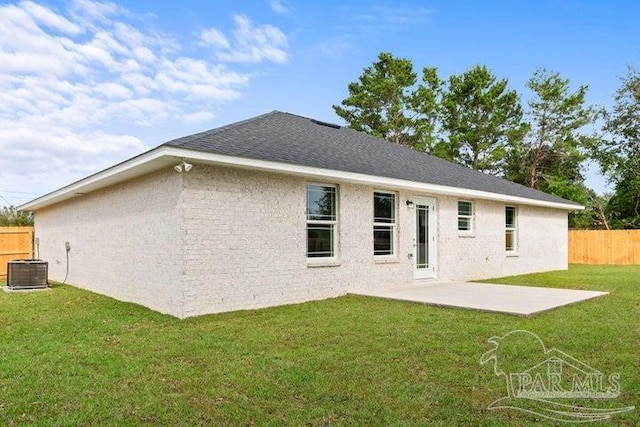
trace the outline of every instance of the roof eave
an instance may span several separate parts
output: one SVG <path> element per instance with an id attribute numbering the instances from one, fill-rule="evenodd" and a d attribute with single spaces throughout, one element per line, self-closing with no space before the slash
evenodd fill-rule
<path id="1" fill-rule="evenodd" d="M 48 194 L 19 206 L 23 210 L 38 210 L 56 203 L 130 179 L 171 165 L 177 160 L 182 159 L 198 163 L 234 167 L 278 173 L 283 173 L 315 179 L 327 180 L 369 185 L 394 189 L 399 189 L 470 198 L 498 201 L 509 203 L 545 207 L 571 211 L 584 209 L 583 206 L 567 203 L 560 203 L 450 186 L 439 185 L 330 169 L 225 155 L 164 145 L 102 171 Z"/>
<path id="2" fill-rule="evenodd" d="M 392 189 L 410 190 L 438 194 L 507 202 L 515 204 L 522 204 L 574 211 L 584 209 L 584 206 L 568 203 L 560 203 L 476 190 L 467 189 L 459 187 L 447 186 L 364 174 L 352 172 L 261 160 L 231 156 L 192 150 L 176 149 L 182 151 L 171 153 L 177 157 L 183 157 L 204 163 L 272 172 L 283 173 L 311 178 L 377 186 Z"/>
<path id="3" fill-rule="evenodd" d="M 144 153 L 65 186 L 59 189 L 44 195 L 19 206 L 18 209 L 23 210 L 34 211 L 79 196 L 134 178 L 159 169 L 164 166 L 168 166 L 176 159 L 170 159 L 164 151 L 164 147 L 161 146 Z"/>

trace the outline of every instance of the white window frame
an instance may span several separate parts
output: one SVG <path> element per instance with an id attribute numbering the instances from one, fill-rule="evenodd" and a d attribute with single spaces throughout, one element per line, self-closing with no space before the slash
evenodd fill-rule
<path id="1" fill-rule="evenodd" d="M 398 199 L 397 194 L 394 192 L 379 190 L 374 190 L 373 195 L 373 230 L 375 234 L 375 227 L 381 227 L 390 228 L 391 234 L 391 254 L 375 254 L 375 242 L 374 240 L 373 254 L 375 258 L 386 257 L 395 257 L 397 253 L 397 246 L 396 242 L 397 230 L 397 219 L 398 211 L 397 207 Z M 393 196 L 393 205 L 392 209 L 393 218 L 393 222 L 376 222 L 375 211 L 375 198 L 376 194 L 390 195 Z"/>
<path id="2" fill-rule="evenodd" d="M 507 205 L 504 210 L 505 216 L 505 252 L 512 255 L 518 253 L 518 210 L 517 206 Z M 507 209 L 513 209 L 513 225 L 509 226 L 506 222 L 507 218 Z M 513 246 L 511 249 L 506 246 L 506 237 L 507 233 L 511 233 L 513 237 L 512 238 Z"/>
<path id="3" fill-rule="evenodd" d="M 306 237 L 305 254 L 307 261 L 312 263 L 314 262 L 318 263 L 331 262 L 337 260 L 338 254 L 338 229 L 339 207 L 339 195 L 338 186 L 334 184 L 319 183 L 313 182 L 309 182 L 305 187 L 305 217 L 306 221 L 305 228 Z M 335 216 L 334 220 L 321 220 L 309 219 L 308 204 L 308 191 L 311 186 L 333 188 L 335 191 L 335 197 L 334 201 L 335 205 Z M 309 225 L 331 225 L 332 256 L 309 256 L 308 243 Z"/>
<path id="4" fill-rule="evenodd" d="M 457 227 L 459 236 L 475 236 L 475 204 L 472 200 L 459 199 L 457 205 Z M 460 205 L 459 207 L 460 202 L 469 203 L 470 205 L 470 215 L 461 215 L 460 212 Z M 468 219 L 469 226 L 469 230 L 460 230 L 460 226 L 459 223 L 461 218 Z"/>

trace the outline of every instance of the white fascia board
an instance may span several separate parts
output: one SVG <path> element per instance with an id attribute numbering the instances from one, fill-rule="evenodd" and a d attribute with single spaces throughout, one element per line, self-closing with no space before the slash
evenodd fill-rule
<path id="1" fill-rule="evenodd" d="M 330 183 L 337 181 L 376 186 L 381 188 L 410 190 L 420 192 L 505 202 L 515 204 L 522 204 L 568 210 L 582 210 L 583 206 L 562 203 L 558 203 L 483 191 L 411 181 L 400 179 L 383 177 L 358 173 L 284 163 L 253 159 L 167 147 L 167 154 L 173 156 L 197 161 L 208 164 L 221 165 L 288 174 L 323 180 Z"/>
<path id="2" fill-rule="evenodd" d="M 33 211 L 71 198 L 80 196 L 87 193 L 140 176 L 158 169 L 170 161 L 163 152 L 162 146 L 144 153 L 94 174 L 47 194 L 30 201 L 18 207 L 21 210 L 29 210 Z"/>
<path id="3" fill-rule="evenodd" d="M 567 210 L 579 210 L 585 207 L 575 205 L 551 202 L 463 188 L 424 183 L 399 179 L 285 163 L 239 157 L 166 146 L 161 146 L 147 152 L 19 206 L 20 210 L 37 210 L 68 199 L 146 174 L 164 167 L 168 167 L 182 159 L 192 162 L 241 168 L 294 175 L 335 183 L 336 181 L 368 185 L 394 190 L 407 190 L 425 193 L 498 201 L 515 204 L 521 204 Z"/>

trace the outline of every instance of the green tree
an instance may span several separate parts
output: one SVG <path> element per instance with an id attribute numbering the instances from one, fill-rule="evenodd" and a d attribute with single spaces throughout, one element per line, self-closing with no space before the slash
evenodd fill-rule
<path id="1" fill-rule="evenodd" d="M 4 206 L 0 208 L 0 226 L 31 226 L 34 224 L 33 217 L 33 213 L 26 211 L 21 211 L 17 210 L 14 206 Z"/>
<path id="2" fill-rule="evenodd" d="M 438 141 L 438 135 L 440 131 L 440 117 L 442 110 L 443 82 L 439 77 L 436 68 L 426 66 L 423 70 L 422 81 L 414 92 L 410 104 L 412 109 L 415 113 L 415 131 L 413 147 L 420 151 L 434 152 Z"/>
<path id="3" fill-rule="evenodd" d="M 610 230 L 611 228 L 610 224 L 611 220 L 610 215 L 607 213 L 606 208 L 612 196 L 609 192 L 599 196 L 594 190 L 590 190 L 590 195 L 589 204 L 586 208 L 592 212 L 591 217 L 592 217 L 591 228 L 596 229 L 603 229 Z"/>
<path id="4" fill-rule="evenodd" d="M 623 229 L 640 229 L 640 168 L 637 161 L 628 161 L 627 167 L 617 179 L 614 193 L 606 207 L 606 213 L 611 219 L 610 221 L 612 228 Z"/>
<path id="5" fill-rule="evenodd" d="M 415 124 L 411 110 L 417 76 L 413 69 L 412 61 L 405 58 L 396 58 L 390 53 L 383 52 L 378 55 L 378 61 L 371 66 L 366 68 L 357 82 L 350 83 L 348 87 L 349 96 L 341 102 L 341 106 L 335 105 L 333 107 L 337 115 L 346 121 L 351 128 L 400 144 L 412 146 L 414 142 Z"/>
<path id="6" fill-rule="evenodd" d="M 472 168 L 498 175 L 503 174 L 505 156 L 509 147 L 521 139 L 528 128 L 523 121 L 523 112 L 517 93 L 507 88 L 507 79 L 498 80 L 485 66 L 476 66 L 460 75 L 451 75 L 443 95 L 442 108 L 442 138 L 436 146 L 433 154 Z"/>
<path id="7" fill-rule="evenodd" d="M 610 215 L 612 228 L 640 228 L 640 74 L 630 67 L 626 76 L 621 79 L 621 86 L 617 91 L 612 111 L 608 114 L 605 129 L 610 136 L 600 144 L 593 147 L 593 156 L 600 164 L 602 170 L 614 186 L 614 193 L 606 207 L 606 211 Z"/>
<path id="8" fill-rule="evenodd" d="M 571 92 L 569 80 L 561 78 L 558 73 L 552 73 L 540 68 L 526 84 L 534 96 L 529 102 L 527 115 L 530 129 L 525 138 L 513 146 L 507 157 L 506 178 L 527 186 L 577 201 L 586 196 L 581 170 L 582 164 L 587 156 L 588 147 L 592 146 L 597 140 L 596 136 L 587 134 L 585 130 L 588 126 L 594 125 L 600 116 L 600 111 L 593 107 L 585 105 L 586 101 L 587 86 L 580 86 L 576 91 Z"/>
<path id="9" fill-rule="evenodd" d="M 395 143 L 410 146 L 422 152 L 433 146 L 438 122 L 439 94 L 441 83 L 435 68 L 427 68 L 423 70 L 422 83 L 418 85 L 418 78 L 409 59 L 403 58 L 396 58 L 390 53 L 382 52 L 372 66 L 365 68 L 358 80 L 348 85 L 349 96 L 342 101 L 340 105 L 333 105 L 333 109 L 339 117 L 346 121 L 349 127 Z"/>
<path id="10" fill-rule="evenodd" d="M 560 178 L 552 177 L 549 181 L 549 191 L 559 196 L 576 202 L 582 204 L 585 208 L 581 210 L 574 211 L 569 213 L 568 222 L 569 228 L 574 229 L 610 229 L 610 214 L 605 210 L 611 195 L 599 195 L 583 183 L 572 183 Z"/>

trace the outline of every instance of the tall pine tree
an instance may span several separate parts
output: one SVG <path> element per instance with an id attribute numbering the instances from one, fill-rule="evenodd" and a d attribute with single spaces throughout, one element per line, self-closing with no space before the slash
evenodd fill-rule
<path id="1" fill-rule="evenodd" d="M 460 75 L 451 75 L 443 96 L 442 115 L 442 126 L 443 136 L 433 153 L 438 156 L 478 170 L 502 176 L 505 155 L 510 146 L 521 139 L 527 128 L 523 120 L 523 112 L 516 92 L 507 88 L 507 79 L 498 80 L 485 66 L 476 66 Z"/>
<path id="2" fill-rule="evenodd" d="M 599 162 L 603 171 L 608 177 L 615 189 L 613 194 L 606 207 L 606 211 L 610 215 L 612 227 L 617 228 L 640 228 L 640 75 L 636 70 L 629 68 L 627 75 L 621 79 L 621 86 L 617 92 L 613 109 L 608 115 L 605 129 L 611 137 L 593 149 L 594 156 Z"/>

